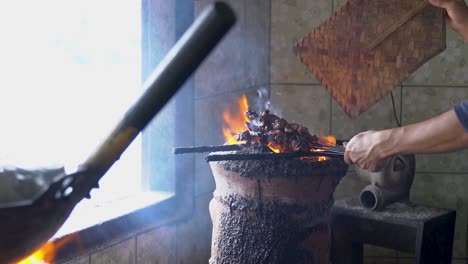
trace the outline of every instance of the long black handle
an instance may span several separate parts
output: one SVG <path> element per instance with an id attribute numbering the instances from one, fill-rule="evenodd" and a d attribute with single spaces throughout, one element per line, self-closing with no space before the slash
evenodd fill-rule
<path id="1" fill-rule="evenodd" d="M 158 111 L 162 108 L 195 70 L 210 52 L 233 25 L 236 19 L 232 9 L 227 5 L 223 3 L 215 3 L 203 13 L 200 16 L 182 37 L 148 79 L 144 86 L 148 88 L 141 98 L 127 114 L 124 121 L 128 125 L 142 130 L 149 122 Z"/>
<path id="2" fill-rule="evenodd" d="M 89 192 L 88 187 L 93 187 L 125 150 L 139 133 L 165 105 L 192 74 L 217 44 L 235 23 L 236 19 L 234 12 L 228 5 L 217 1 L 205 10 L 185 33 L 153 72 L 144 84 L 146 90 L 128 111 L 110 135 L 97 150 L 94 154 L 89 157 L 82 165 L 83 170 L 93 171 L 92 175 L 85 177 L 80 177 L 74 185 L 85 192 Z"/>

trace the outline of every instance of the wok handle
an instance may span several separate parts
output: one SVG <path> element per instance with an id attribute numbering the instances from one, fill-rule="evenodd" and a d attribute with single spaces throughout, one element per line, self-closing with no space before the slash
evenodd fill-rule
<path id="1" fill-rule="evenodd" d="M 206 9 L 183 35 L 152 73 L 144 84 L 145 91 L 128 111 L 110 135 L 92 155 L 79 167 L 83 170 L 93 172 L 89 177 L 79 177 L 81 183 L 76 182 L 72 185 L 81 189 L 81 185 L 85 185 L 84 189 L 95 186 L 100 179 L 120 156 L 137 136 L 172 97 L 192 74 L 211 51 L 236 22 L 236 17 L 233 11 L 226 3 L 216 2 Z"/>
<path id="2" fill-rule="evenodd" d="M 398 21 L 380 35 L 373 41 L 368 45 L 368 50 L 371 50 L 377 46 L 393 33 L 398 29 L 408 22 L 411 19 L 423 11 L 426 7 L 430 5 L 430 3 L 426 0 L 422 0 L 418 5 L 411 10 L 404 16 Z"/>

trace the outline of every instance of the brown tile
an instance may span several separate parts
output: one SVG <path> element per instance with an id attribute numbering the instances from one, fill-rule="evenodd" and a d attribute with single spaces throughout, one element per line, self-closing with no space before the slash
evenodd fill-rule
<path id="1" fill-rule="evenodd" d="M 465 190 L 465 186 L 468 186 L 468 175 L 462 174 L 425 174 L 417 173 L 415 177 L 413 185 L 411 189 L 411 200 L 415 203 L 435 207 L 456 210 L 457 216 L 456 214 L 455 234 L 453 250 L 453 257 L 466 257 L 467 227 L 468 196 Z"/>
<path id="2" fill-rule="evenodd" d="M 170 225 L 166 225 L 140 235 L 137 238 L 137 263 L 176 263 L 176 251 L 177 229 L 177 224 L 172 224 Z"/>
<path id="3" fill-rule="evenodd" d="M 234 0 L 228 0 L 227 3 L 233 8 L 236 13 L 238 20 L 236 24 L 211 53 L 198 69 L 195 75 L 195 97 L 201 97 L 223 93 L 223 92 L 237 90 L 246 88 L 246 84 L 244 76 L 244 36 L 243 32 L 244 16 L 244 1 Z M 206 6 L 215 1 L 211 0 L 199 0 L 195 2 L 195 15 L 197 16 L 204 10 Z"/>
<path id="4" fill-rule="evenodd" d="M 322 86 L 316 85 L 271 85 L 271 111 L 279 116 L 284 117 L 289 123 L 293 122 L 301 124 L 307 127 L 311 134 L 324 134 L 329 135 L 330 105 L 330 97 L 326 90 Z"/>
<path id="5" fill-rule="evenodd" d="M 136 264 L 135 258 L 136 254 L 135 241 L 135 237 L 110 247 L 93 254 L 90 257 L 90 264 Z"/>
<path id="6" fill-rule="evenodd" d="M 363 113 L 359 116 L 353 119 L 348 116 L 336 102 L 332 99 L 332 134 L 339 139 L 350 139 L 357 134 L 369 130 L 379 130 L 397 127 L 397 124 L 395 118 L 391 95 L 389 94 L 367 111 Z M 393 92 L 396 113 L 398 120 L 400 117 L 401 88 L 396 88 Z"/>
<path id="7" fill-rule="evenodd" d="M 195 101 L 195 145 L 223 145 L 226 141 L 222 133 L 223 121 L 222 112 L 227 108 L 233 110 L 231 111 L 237 110 L 237 100 L 244 94 L 246 95 L 250 106 L 255 106 L 258 97 L 256 89 L 250 89 L 243 92 L 239 92 L 231 93 L 220 96 L 215 96 L 207 98 L 200 98 Z M 215 186 L 213 177 L 209 165 L 204 158 L 206 154 L 196 154 L 195 159 L 195 191 L 196 195 L 202 194 L 213 191 Z"/>
<path id="8" fill-rule="evenodd" d="M 181 264 L 202 263 L 208 263 L 211 253 L 211 241 L 212 225 L 208 206 L 213 194 L 208 194 L 198 197 L 196 200 L 194 216 L 179 224 L 178 228 L 177 245 L 177 263 Z"/>
<path id="9" fill-rule="evenodd" d="M 317 84 L 318 82 L 315 78 L 299 60 L 295 56 L 293 52 L 293 47 L 295 42 L 310 32 L 331 15 L 332 0 L 273 0 L 271 11 L 271 32 L 270 79 L 271 83 L 298 83 Z"/>
<path id="10" fill-rule="evenodd" d="M 244 41 L 245 75 L 246 86 L 249 87 L 268 84 L 269 80 L 270 38 L 270 0 L 257 0 L 253 1 L 249 0 L 245 0 L 245 26 L 243 27 L 245 35 Z"/>
<path id="11" fill-rule="evenodd" d="M 404 87 L 403 92 L 403 123 L 407 125 L 427 120 L 453 108 L 453 105 L 468 98 L 468 88 L 438 87 Z M 464 162 L 468 159 L 468 151 L 461 151 L 453 153 L 416 155 L 416 170 L 419 172 L 442 172 L 440 173 L 468 172 L 468 162 Z"/>

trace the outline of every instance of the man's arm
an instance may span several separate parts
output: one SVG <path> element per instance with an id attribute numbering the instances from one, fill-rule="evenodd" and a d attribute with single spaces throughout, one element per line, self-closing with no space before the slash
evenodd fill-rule
<path id="1" fill-rule="evenodd" d="M 346 147 L 345 157 L 345 161 L 350 164 L 355 164 L 362 168 L 372 171 L 379 171 L 383 165 L 384 160 L 389 157 L 397 154 L 418 153 L 438 153 L 454 151 L 468 147 L 468 134 L 461 122 L 468 122 L 468 102 L 464 102 L 463 104 L 457 105 L 454 109 L 426 121 L 402 127 L 380 131 L 369 131 L 361 133 L 352 138 Z"/>

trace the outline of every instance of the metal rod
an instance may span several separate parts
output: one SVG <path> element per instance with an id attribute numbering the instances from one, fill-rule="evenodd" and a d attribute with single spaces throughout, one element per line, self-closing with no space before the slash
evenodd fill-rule
<path id="1" fill-rule="evenodd" d="M 221 151 L 229 151 L 240 150 L 244 148 L 245 148 L 245 144 L 237 144 L 233 145 L 223 145 L 207 146 L 203 146 L 183 147 L 173 148 L 173 153 L 176 154 L 198 153 L 210 152 Z"/>
<path id="2" fill-rule="evenodd" d="M 268 160 L 275 159 L 273 160 L 284 159 L 291 159 L 305 157 L 342 157 L 343 154 L 332 153 L 323 151 L 325 152 L 304 152 L 282 153 L 271 153 L 249 154 L 208 154 L 205 158 L 207 162 L 216 161 L 239 160 Z"/>
<path id="3" fill-rule="evenodd" d="M 202 146 L 180 147 L 173 148 L 173 154 L 178 154 L 199 153 L 209 152 L 224 151 L 230 151 L 241 150 L 251 145 L 243 144 L 236 144 L 232 145 L 222 145 Z M 311 144 L 311 148 L 318 148 L 323 150 L 328 153 L 332 153 L 343 154 L 345 150 L 344 146 L 336 145 L 330 145 L 318 143 Z"/>

